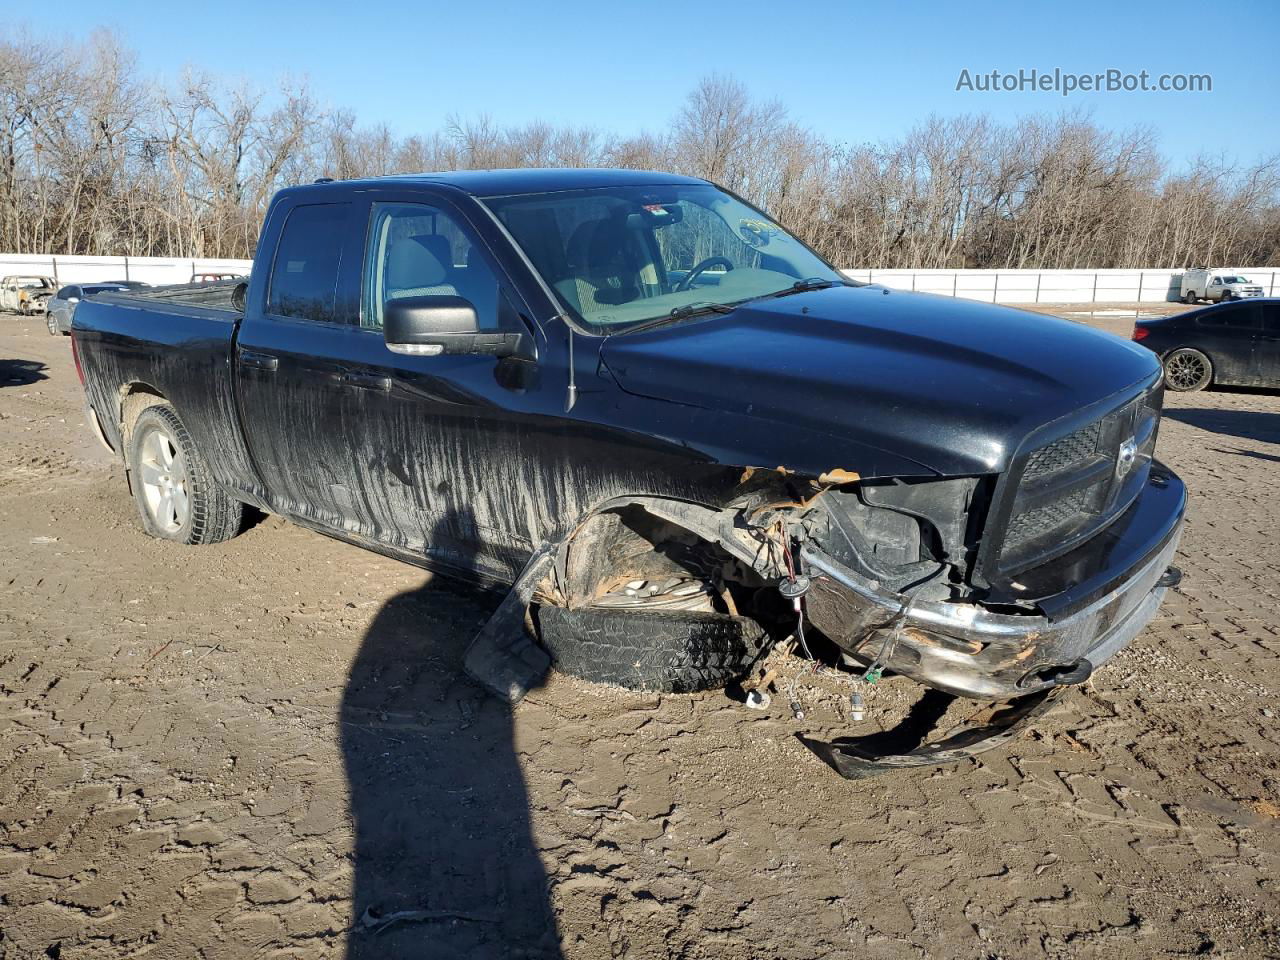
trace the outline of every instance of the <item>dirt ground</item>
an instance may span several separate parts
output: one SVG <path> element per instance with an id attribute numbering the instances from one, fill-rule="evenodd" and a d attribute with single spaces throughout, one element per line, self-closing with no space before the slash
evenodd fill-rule
<path id="1" fill-rule="evenodd" d="M 40 321 L 0 318 L 0 958 L 501 957 L 636 958 L 1135 957 L 1280 955 L 1280 588 L 1280 392 L 1220 392 L 1170 397 L 1159 453 L 1187 479 L 1192 507 L 1179 562 L 1187 577 L 1151 629 L 1009 748 L 952 767 L 846 783 L 795 739 L 876 732 L 917 695 L 901 678 L 879 685 L 860 724 L 847 719 L 843 678 L 786 659 L 807 714 L 797 722 L 780 696 L 766 713 L 747 711 L 723 695 L 639 696 L 555 675 L 513 711 L 484 695 L 459 673 L 462 651 L 495 599 L 269 517 L 228 544 L 191 550 L 142 535 L 118 468 L 85 430 L 67 341 L 48 337 Z"/>

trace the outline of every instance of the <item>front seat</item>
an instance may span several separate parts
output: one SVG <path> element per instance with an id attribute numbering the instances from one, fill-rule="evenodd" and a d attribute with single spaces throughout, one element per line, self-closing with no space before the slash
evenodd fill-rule
<path id="1" fill-rule="evenodd" d="M 583 222 L 576 228 L 567 245 L 569 276 L 555 284 L 557 289 L 576 305 L 584 315 L 608 307 L 630 302 L 640 297 L 639 268 L 632 253 L 633 246 L 624 221 L 614 218 Z"/>
<path id="2" fill-rule="evenodd" d="M 454 282 L 451 249 L 448 238 L 438 235 L 421 235 L 401 238 L 394 241 L 387 256 L 385 292 L 385 300 L 419 296 L 457 295 L 458 291 Z"/>

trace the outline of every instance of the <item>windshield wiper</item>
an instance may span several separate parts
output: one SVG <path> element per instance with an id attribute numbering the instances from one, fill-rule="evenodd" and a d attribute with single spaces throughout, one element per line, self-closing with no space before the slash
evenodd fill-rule
<path id="1" fill-rule="evenodd" d="M 729 314 L 736 308 L 727 303 L 709 302 L 698 302 L 674 308 L 667 314 L 638 324 L 628 328 L 622 333 L 631 333 L 653 328 L 662 325 L 712 313 L 719 314 Z"/>
<path id="2" fill-rule="evenodd" d="M 790 287 L 767 295 L 762 298 L 779 298 L 799 293 L 828 288 L 837 285 L 845 285 L 844 281 L 827 279 L 818 277 L 812 277 L 795 281 Z"/>

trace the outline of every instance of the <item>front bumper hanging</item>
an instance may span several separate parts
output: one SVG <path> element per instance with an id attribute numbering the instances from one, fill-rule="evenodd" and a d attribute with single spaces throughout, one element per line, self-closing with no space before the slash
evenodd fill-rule
<path id="1" fill-rule="evenodd" d="M 901 754 L 877 753 L 865 745 L 871 738 L 840 738 L 829 743 L 810 739 L 797 734 L 803 744 L 846 779 L 857 780 L 908 768 L 954 763 L 1006 744 L 1051 707 L 1063 689 L 1058 687 L 1036 693 L 1005 704 L 988 708 L 964 723 L 951 729 L 940 739 Z"/>

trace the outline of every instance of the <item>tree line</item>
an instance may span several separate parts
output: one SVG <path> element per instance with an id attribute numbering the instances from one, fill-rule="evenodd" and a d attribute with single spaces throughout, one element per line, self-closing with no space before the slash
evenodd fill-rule
<path id="1" fill-rule="evenodd" d="M 138 71 L 135 55 L 105 31 L 76 49 L 38 42 L 21 34 L 0 43 L 0 249 L 7 252 L 192 257 L 250 257 L 269 198 L 276 189 L 326 176 L 337 178 L 494 167 L 601 166 L 672 170 L 713 180 L 757 203 L 839 266 L 883 268 L 1086 268 L 1280 264 L 1280 156 L 1242 167 L 1209 154 L 1177 170 L 1162 156 L 1149 130 L 1106 130 L 1081 112 L 1029 116 L 1004 124 L 983 116 L 927 117 L 895 141 L 855 144 L 838 143 L 793 121 L 782 103 L 757 99 L 732 77 L 708 76 L 691 91 L 662 132 L 625 135 L 539 121 L 504 127 L 486 118 L 451 118 L 443 129 L 405 136 L 318 103 L 301 82 L 267 92 L 194 70 L 167 87 L 149 82 Z"/>

